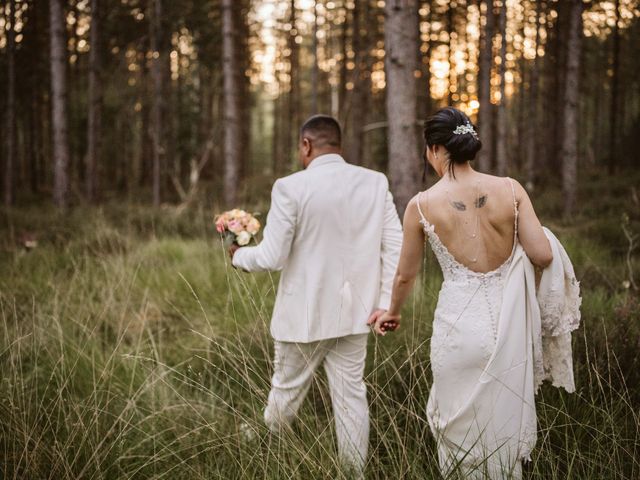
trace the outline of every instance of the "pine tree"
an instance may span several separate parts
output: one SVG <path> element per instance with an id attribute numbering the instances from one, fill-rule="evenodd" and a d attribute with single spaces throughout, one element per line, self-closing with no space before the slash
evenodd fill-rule
<path id="1" fill-rule="evenodd" d="M 402 214 L 412 196 L 416 194 L 420 186 L 420 162 L 417 152 L 418 139 L 416 133 L 416 86 L 415 81 L 417 38 L 417 15 L 416 0 L 398 2 L 387 2 L 385 7 L 386 19 L 385 28 L 386 105 L 388 125 L 388 144 L 389 172 L 392 190 L 398 211 Z"/>

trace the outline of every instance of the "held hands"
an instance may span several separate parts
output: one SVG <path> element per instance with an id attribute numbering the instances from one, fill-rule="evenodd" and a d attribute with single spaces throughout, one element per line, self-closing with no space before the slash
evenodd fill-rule
<path id="1" fill-rule="evenodd" d="M 367 322 L 367 324 L 372 327 L 376 334 L 384 336 L 387 332 L 396 330 L 399 328 L 401 316 L 389 314 L 386 310 L 378 309 L 372 313 Z"/>

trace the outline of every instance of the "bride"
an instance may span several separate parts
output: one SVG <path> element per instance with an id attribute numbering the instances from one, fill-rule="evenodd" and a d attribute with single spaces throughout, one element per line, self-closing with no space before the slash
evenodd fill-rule
<path id="1" fill-rule="evenodd" d="M 399 328 L 401 308 L 412 287 L 421 264 L 425 235 L 438 260 L 444 276 L 434 317 L 430 354 L 433 382 L 427 405 L 428 422 L 437 442 L 440 467 L 443 476 L 459 478 L 521 478 L 521 460 L 528 459 L 536 440 L 536 424 L 534 394 L 542 379 L 552 377 L 554 384 L 573 390 L 570 333 L 579 323 L 579 292 L 568 257 L 553 235 L 541 226 L 527 193 L 517 181 L 476 172 L 470 164 L 481 147 L 481 142 L 468 117 L 456 108 L 448 107 L 439 111 L 426 122 L 424 131 L 426 159 L 441 179 L 436 184 L 412 199 L 404 215 L 404 235 L 401 256 L 395 277 L 391 305 L 387 312 L 373 314 L 369 322 L 380 336 Z M 569 286 L 567 300 L 556 296 L 553 308 L 538 303 L 534 267 L 558 274 Z M 555 353 L 548 358 L 542 358 L 550 348 Z M 547 283 L 556 279 L 540 280 L 540 287 Z M 554 317 L 549 311 L 565 312 Z M 553 262 L 557 267 L 546 269 Z M 550 293 L 556 287 L 546 287 Z"/>

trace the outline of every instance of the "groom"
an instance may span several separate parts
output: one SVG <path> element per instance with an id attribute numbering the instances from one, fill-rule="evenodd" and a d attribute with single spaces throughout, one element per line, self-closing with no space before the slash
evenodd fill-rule
<path id="1" fill-rule="evenodd" d="M 271 323 L 271 333 L 275 341 L 275 355 L 272 385 L 264 415 L 267 426 L 275 432 L 291 423 L 307 393 L 315 370 L 323 363 L 327 377 L 332 401 L 339 454 L 342 462 L 358 470 L 362 470 L 367 455 L 369 424 L 366 388 L 363 380 L 369 316 L 389 307 L 392 281 L 398 260 L 402 237 L 401 227 L 386 177 L 380 173 L 346 163 L 341 154 L 341 132 L 338 122 L 330 116 L 317 115 L 308 119 L 300 129 L 299 156 L 303 170 L 278 180 L 273 185 L 270 210 L 268 214 L 262 242 L 257 247 L 231 248 L 232 264 L 248 272 L 282 270 Z"/>

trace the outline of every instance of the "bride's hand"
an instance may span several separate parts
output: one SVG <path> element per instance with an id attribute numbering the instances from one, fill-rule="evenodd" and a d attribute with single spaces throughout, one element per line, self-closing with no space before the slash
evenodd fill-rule
<path id="1" fill-rule="evenodd" d="M 376 310 L 370 317 L 367 323 L 372 326 L 376 334 L 384 336 L 389 331 L 394 331 L 399 329 L 401 315 L 392 315 L 384 310 Z"/>

